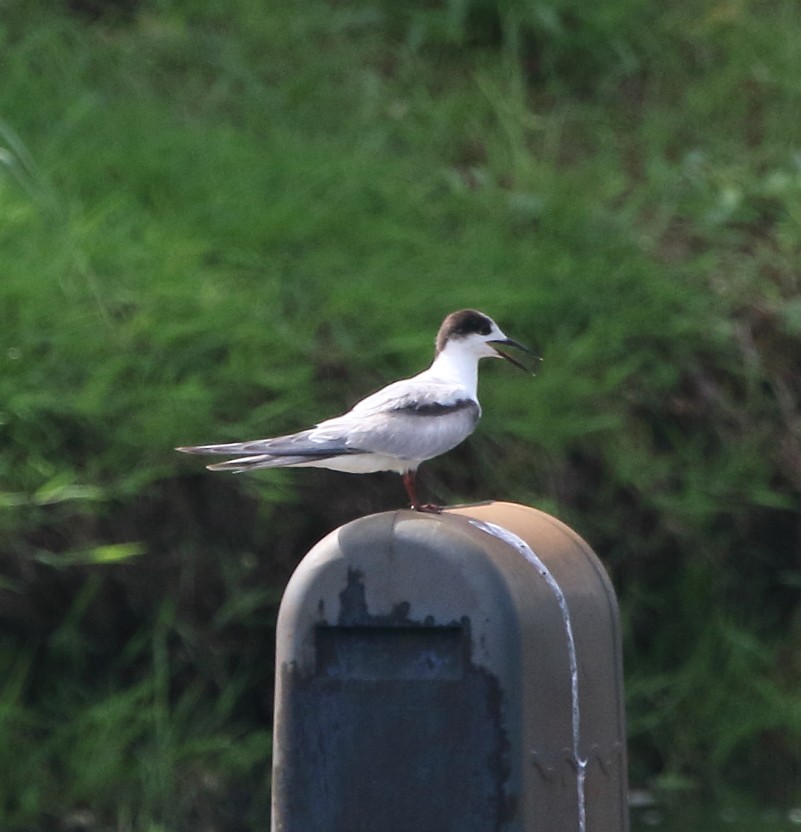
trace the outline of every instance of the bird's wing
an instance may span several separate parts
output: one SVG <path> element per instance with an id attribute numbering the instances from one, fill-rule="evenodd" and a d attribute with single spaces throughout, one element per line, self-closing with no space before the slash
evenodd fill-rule
<path id="1" fill-rule="evenodd" d="M 321 423 L 309 434 L 310 441 L 338 443 L 343 441 L 349 452 L 364 452 L 391 456 L 411 460 L 424 460 L 441 454 L 463 441 L 473 430 L 480 416 L 479 404 L 463 389 L 446 382 L 405 380 L 390 385 L 358 403 L 352 410 L 342 416 Z"/>
<path id="2" fill-rule="evenodd" d="M 447 407 L 459 401 L 473 398 L 466 389 L 448 380 L 429 377 L 425 373 L 414 377 L 397 381 L 388 385 L 358 402 L 349 412 L 338 418 L 348 418 L 352 416 L 365 416 L 383 412 L 391 412 L 408 408 Z"/>
<path id="3" fill-rule="evenodd" d="M 324 437 L 310 438 L 317 429 L 312 429 L 293 434 L 276 437 L 237 443 L 216 444 L 181 447 L 176 449 L 185 453 L 204 454 L 221 454 L 231 456 L 265 455 L 282 456 L 311 457 L 329 456 L 342 453 L 349 453 L 343 437 Z"/>
<path id="4" fill-rule="evenodd" d="M 393 383 L 364 399 L 345 414 L 322 422 L 311 429 L 288 435 L 238 443 L 203 445 L 178 448 L 182 452 L 201 454 L 221 454 L 240 457 L 266 457 L 260 464 L 265 464 L 268 457 L 291 458 L 281 464 L 297 464 L 303 460 L 322 459 L 343 455 L 370 453 L 420 461 L 441 454 L 463 441 L 473 430 L 480 415 L 480 407 L 467 391 L 448 382 L 431 379 L 423 381 L 413 378 Z"/>

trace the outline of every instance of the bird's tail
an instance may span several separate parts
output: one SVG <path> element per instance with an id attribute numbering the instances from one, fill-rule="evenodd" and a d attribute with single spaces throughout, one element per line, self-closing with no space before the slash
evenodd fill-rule
<path id="1" fill-rule="evenodd" d="M 312 466 L 331 457 L 352 452 L 341 440 L 313 441 L 309 439 L 310 431 L 304 431 L 296 434 L 246 442 L 177 447 L 177 451 L 192 454 L 221 454 L 236 458 L 206 466 L 211 470 L 219 471 L 240 472 L 264 468 Z"/>
<path id="2" fill-rule="evenodd" d="M 192 454 L 221 454 L 235 457 L 235 458 L 206 466 L 209 470 L 239 473 L 263 468 L 296 467 L 313 465 L 334 455 L 330 449 L 321 450 L 317 447 L 304 449 L 305 453 L 287 453 L 288 448 L 283 444 L 272 453 L 265 452 L 265 447 L 276 440 L 263 440 L 252 442 L 191 446 L 177 447 L 177 451 Z"/>
<path id="3" fill-rule="evenodd" d="M 309 464 L 311 460 L 308 456 L 274 456 L 266 454 L 238 458 L 208 465 L 208 470 L 217 471 L 227 471 L 233 473 L 239 473 L 264 468 L 288 467 Z"/>
<path id="4" fill-rule="evenodd" d="M 218 444 L 213 444 L 193 446 L 185 446 L 174 448 L 179 452 L 191 454 L 222 454 L 231 456 L 239 454 L 264 454 L 264 449 L 263 445 L 258 451 L 253 447 L 257 443 L 241 442 L 236 443 Z"/>

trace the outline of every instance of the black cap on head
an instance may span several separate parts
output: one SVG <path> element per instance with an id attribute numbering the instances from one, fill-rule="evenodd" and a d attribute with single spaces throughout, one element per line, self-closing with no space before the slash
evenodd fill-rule
<path id="1" fill-rule="evenodd" d="M 492 332 L 493 322 L 489 317 L 475 310 L 467 309 L 454 312 L 447 316 L 440 327 L 436 340 L 436 352 L 440 353 L 450 339 L 467 337 L 472 334 L 488 335 Z"/>

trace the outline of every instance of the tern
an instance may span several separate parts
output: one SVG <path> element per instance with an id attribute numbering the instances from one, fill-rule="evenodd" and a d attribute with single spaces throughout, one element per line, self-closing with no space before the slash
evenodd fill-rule
<path id="1" fill-rule="evenodd" d="M 498 347 L 507 346 L 535 355 L 530 349 L 508 337 L 490 317 L 478 311 L 467 309 L 451 313 L 444 320 L 436 336 L 434 360 L 427 369 L 415 376 L 397 381 L 366 397 L 344 414 L 321 422 L 312 428 L 293 434 L 244 442 L 178 447 L 178 451 L 193 454 L 223 454 L 236 458 L 206 466 L 211 470 L 239 473 L 264 468 L 291 467 L 315 467 L 355 473 L 394 471 L 400 474 L 413 510 L 439 512 L 442 507 L 419 503 L 416 491 L 416 472 L 420 464 L 453 449 L 473 432 L 481 415 L 481 408 L 477 397 L 478 365 L 481 358 L 503 358 L 527 372 L 529 368 Z"/>

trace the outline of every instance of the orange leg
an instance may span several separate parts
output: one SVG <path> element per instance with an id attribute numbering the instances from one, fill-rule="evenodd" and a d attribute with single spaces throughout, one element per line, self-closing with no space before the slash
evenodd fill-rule
<path id="1" fill-rule="evenodd" d="M 411 509 L 418 511 L 432 513 L 442 513 L 442 507 L 434 504 L 423 504 L 419 503 L 416 492 L 416 471 L 407 471 L 402 474 L 403 483 L 411 503 Z"/>

